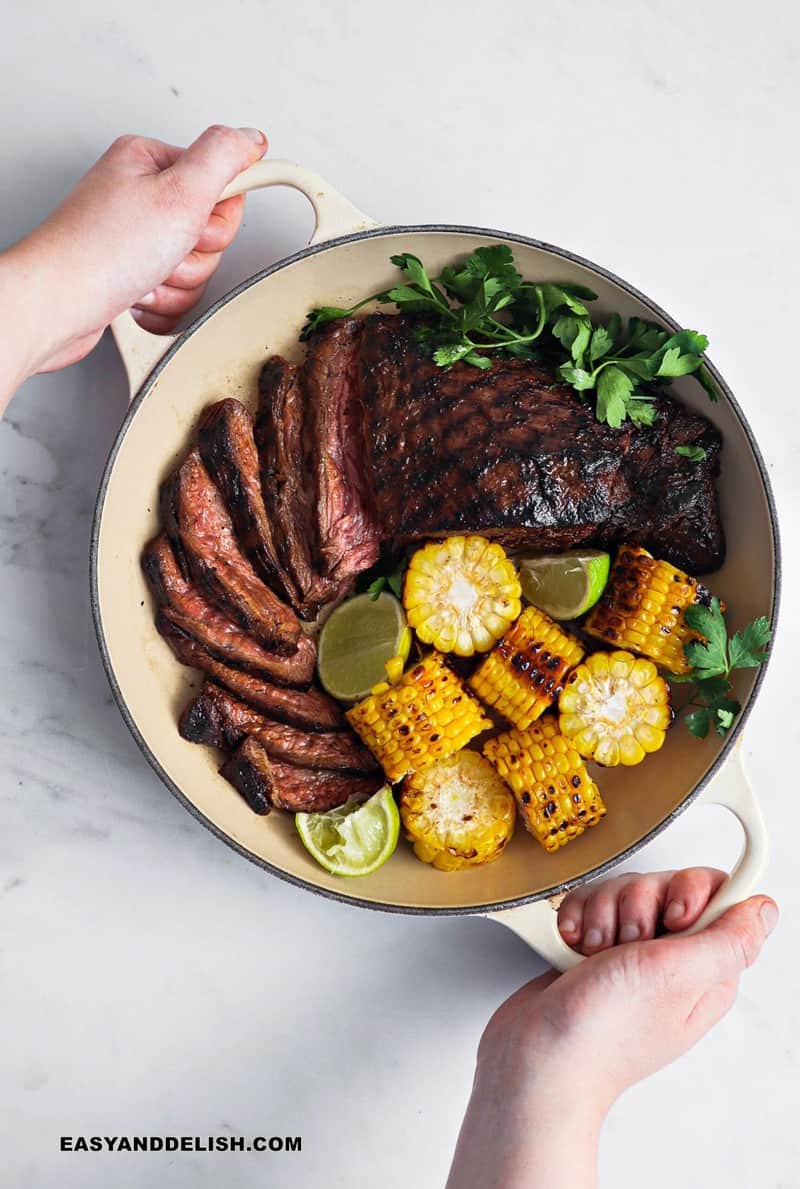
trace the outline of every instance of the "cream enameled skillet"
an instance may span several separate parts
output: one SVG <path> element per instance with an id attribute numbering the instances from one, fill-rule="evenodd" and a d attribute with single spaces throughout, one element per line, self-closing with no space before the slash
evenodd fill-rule
<path id="1" fill-rule="evenodd" d="M 678 724 L 669 734 L 665 747 L 640 767 L 603 771 L 601 785 L 609 816 L 597 827 L 553 856 L 544 853 L 521 828 L 501 860 L 483 869 L 443 874 L 417 861 L 404 844 L 381 870 L 361 880 L 339 880 L 319 868 L 301 846 L 291 817 L 277 813 L 258 818 L 217 772 L 217 757 L 210 749 L 183 742 L 176 729 L 177 714 L 197 684 L 197 675 L 179 665 L 154 628 L 152 604 L 138 564 L 142 546 L 157 528 L 157 486 L 184 453 L 198 414 L 209 402 L 232 395 L 254 408 L 258 370 L 269 354 L 279 352 L 297 360 L 303 353 L 296 336 L 308 310 L 318 304 L 346 305 L 395 281 L 390 255 L 411 250 L 434 270 L 486 242 L 508 242 L 525 278 L 579 282 L 598 293 L 597 311 L 644 316 L 677 330 L 677 324 L 647 298 L 606 271 L 559 248 L 503 232 L 458 226 L 382 227 L 367 218 L 314 173 L 290 162 L 266 161 L 245 172 L 226 192 L 230 194 L 283 184 L 304 192 L 315 210 L 316 227 L 308 248 L 247 279 L 175 339 L 153 336 L 140 330 L 127 313 L 115 322 L 114 333 L 135 395 L 108 461 L 98 498 L 92 540 L 92 603 L 98 639 L 111 686 L 127 724 L 156 773 L 187 808 L 240 853 L 275 874 L 315 891 L 366 907 L 423 914 L 472 913 L 493 917 L 511 928 L 557 966 L 566 967 L 578 958 L 559 938 L 549 897 L 611 869 L 666 827 L 675 816 L 697 799 L 724 804 L 740 819 L 746 836 L 742 858 L 706 913 L 707 920 L 750 892 L 763 867 L 768 846 L 764 823 L 742 767 L 739 738 L 764 670 L 737 674 L 736 691 L 745 708 L 726 741 L 713 735 L 701 743 Z M 779 555 L 775 512 L 765 468 L 747 423 L 720 375 L 711 368 L 723 398 L 714 406 L 690 376 L 674 383 L 680 399 L 715 422 L 724 437 L 720 491 L 729 551 L 724 568 L 709 580 L 715 591 L 728 602 L 731 627 L 777 612 Z"/>

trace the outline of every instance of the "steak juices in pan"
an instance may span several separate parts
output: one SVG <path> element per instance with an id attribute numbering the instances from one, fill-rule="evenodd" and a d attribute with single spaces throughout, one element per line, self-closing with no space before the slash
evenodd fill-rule
<path id="1" fill-rule="evenodd" d="M 634 766 L 662 747 L 673 717 L 666 677 L 691 685 L 686 725 L 696 736 L 728 732 L 740 708 L 730 690 L 730 670 L 760 664 L 770 634 L 762 617 L 728 640 L 723 606 L 696 577 L 719 569 L 726 553 L 717 490 L 722 436 L 710 422 L 669 395 L 669 379 L 694 372 L 717 399 L 702 361 L 705 339 L 691 331 L 672 333 L 639 318 L 593 323 L 587 308 L 593 295 L 576 285 L 522 281 L 508 246 L 489 244 L 429 277 L 421 261 L 407 254 L 392 258 L 406 279 L 377 299 L 398 306 L 397 314 L 324 308 L 312 311 L 303 333 L 308 346 L 302 363 L 272 355 L 261 368 L 256 417 L 230 396 L 205 408 L 184 459 L 161 487 L 161 532 L 144 549 L 142 564 L 155 599 L 157 628 L 181 663 L 206 673 L 205 684 L 179 717 L 182 737 L 226 752 L 220 772 L 257 815 L 274 809 L 328 817 L 298 820 L 302 838 L 329 871 L 356 875 L 374 869 L 394 851 L 392 783 L 405 830 L 418 858 L 444 871 L 480 866 L 500 858 L 518 819 L 548 853 L 557 851 L 614 810 L 602 800 L 603 767 Z M 344 637 L 357 653 L 378 610 L 403 629 L 372 660 L 349 685 Z M 358 865 L 352 823 L 380 797 L 384 836 L 372 866 Z M 320 624 L 324 640 L 339 640 L 335 681 L 315 664 Z"/>

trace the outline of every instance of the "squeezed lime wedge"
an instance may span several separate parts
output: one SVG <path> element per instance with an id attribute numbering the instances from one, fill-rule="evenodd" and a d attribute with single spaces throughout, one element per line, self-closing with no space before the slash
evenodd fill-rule
<path id="1" fill-rule="evenodd" d="M 351 877 L 365 876 L 377 870 L 394 852 L 399 837 L 400 823 L 399 811 L 390 788 L 386 785 L 367 800 L 352 797 L 342 806 L 324 813 L 298 813 L 295 817 L 297 830 L 308 851 L 323 868 L 335 875 Z"/>
<path id="2" fill-rule="evenodd" d="M 585 613 L 597 602 L 604 590 L 609 576 L 610 558 L 607 553 L 594 550 L 577 550 L 559 554 L 518 559 L 520 582 L 525 599 L 556 620 L 574 619 Z"/>

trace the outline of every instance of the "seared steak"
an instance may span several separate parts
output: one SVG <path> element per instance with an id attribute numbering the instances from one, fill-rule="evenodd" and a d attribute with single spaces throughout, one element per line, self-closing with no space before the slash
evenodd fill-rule
<path id="1" fill-rule="evenodd" d="M 304 767 L 328 769 L 356 774 L 370 774 L 378 770 L 377 763 L 352 732 L 324 733 L 310 733 L 267 718 L 210 681 L 206 681 L 200 694 L 191 701 L 181 716 L 179 726 L 181 735 L 187 740 L 222 748 L 233 748 L 247 735 L 253 735 L 272 757 Z"/>
<path id="2" fill-rule="evenodd" d="M 315 389 L 315 404 L 329 406 L 334 423 L 337 408 L 363 407 L 364 424 L 359 438 L 359 413 L 346 417 L 347 432 L 364 444 L 361 470 L 371 485 L 349 483 L 350 502 L 334 487 L 333 506 L 347 506 L 352 523 L 359 523 L 352 500 L 362 508 L 360 524 L 378 525 L 393 550 L 426 538 L 470 531 L 493 537 L 510 548 L 560 551 L 584 542 L 605 546 L 626 542 L 645 546 L 694 574 L 719 568 L 725 556 L 716 487 L 722 437 L 712 424 L 665 395 L 656 396 L 657 422 L 651 427 L 614 429 L 597 421 L 591 406 L 559 381 L 546 365 L 519 360 L 497 360 L 485 372 L 460 362 L 448 370 L 439 369 L 414 339 L 414 322 L 400 316 L 375 315 L 360 323 L 341 323 L 312 341 L 306 372 Z M 707 457 L 695 464 L 675 454 L 676 445 L 702 445 Z M 337 539 L 337 518 L 329 514 L 322 530 Z M 326 475 L 330 487 L 330 469 L 346 472 L 334 450 Z M 353 365 L 354 343 L 360 347 L 358 376 Z M 358 387 L 360 402 L 347 397 Z"/>
<path id="3" fill-rule="evenodd" d="M 291 656 L 280 656 L 267 650 L 209 602 L 181 572 L 168 539 L 163 533 L 145 545 L 141 559 L 142 568 L 160 609 L 157 624 L 172 646 L 176 636 L 181 635 L 190 643 L 198 646 L 215 659 L 237 669 L 261 675 L 281 685 L 308 686 L 313 677 L 316 657 L 315 645 L 310 637 L 301 634 L 297 649 Z"/>
<path id="4" fill-rule="evenodd" d="M 300 624 L 295 614 L 258 577 L 239 547 L 232 522 L 219 491 L 208 474 L 197 450 L 192 450 L 184 462 L 163 485 L 161 495 L 162 518 L 184 573 L 192 576 L 204 594 L 272 650 L 287 656 L 296 650 L 300 634 Z"/>
<path id="5" fill-rule="evenodd" d="M 247 737 L 220 769 L 221 774 L 239 791 L 253 811 L 260 814 L 268 813 L 273 807 L 291 812 L 325 812 L 344 804 L 350 796 L 369 796 L 382 785 L 381 774 L 373 776 L 353 776 L 331 771 L 317 771 L 274 760 L 255 738 Z"/>
<path id="6" fill-rule="evenodd" d="M 372 565 L 379 556 L 382 529 L 373 505 L 370 474 L 363 455 L 364 436 L 362 403 L 359 398 L 359 355 L 364 323 L 357 319 L 332 324 L 316 334 L 309 347 L 302 375 L 307 401 L 307 412 L 304 429 L 305 452 L 313 474 L 316 502 L 315 509 L 316 553 L 322 572 L 338 581 L 344 581 Z"/>
<path id="7" fill-rule="evenodd" d="M 158 630 L 170 645 L 175 656 L 182 664 L 202 670 L 255 709 L 279 720 L 310 731 L 335 731 L 347 728 L 343 713 L 335 701 L 320 690 L 295 690 L 272 684 L 255 675 L 231 668 L 215 659 L 209 652 L 195 641 L 190 639 L 160 612 L 156 622 Z"/>
<path id="8" fill-rule="evenodd" d="M 317 571 L 312 560 L 312 540 L 314 529 L 313 494 L 310 489 L 303 449 L 303 427 L 305 412 L 304 388 L 299 381 L 299 368 L 278 355 L 265 362 L 259 377 L 259 406 L 255 424 L 255 438 L 259 453 L 261 484 L 265 506 L 275 528 L 275 537 L 281 562 L 291 575 L 300 593 L 300 602 L 294 605 L 306 617 L 313 618 L 321 606 L 336 596 L 336 584 Z"/>
<path id="9" fill-rule="evenodd" d="M 267 516 L 261 490 L 258 454 L 254 438 L 253 421 L 249 412 L 240 402 L 232 398 L 225 398 L 205 410 L 198 427 L 198 444 L 201 457 L 210 475 L 221 491 L 234 524 L 240 545 L 266 583 L 293 606 L 297 604 L 298 597 L 296 588 L 279 561 L 272 525 Z"/>

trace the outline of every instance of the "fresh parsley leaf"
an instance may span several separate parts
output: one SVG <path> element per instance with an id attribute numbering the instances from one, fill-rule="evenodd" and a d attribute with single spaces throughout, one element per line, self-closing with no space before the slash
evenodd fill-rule
<path id="1" fill-rule="evenodd" d="M 709 732 L 711 724 L 711 719 L 710 710 L 706 707 L 700 707 L 693 710 L 686 715 L 684 720 L 689 731 L 694 736 L 701 739 L 706 738 Z"/>
<path id="2" fill-rule="evenodd" d="M 562 364 L 559 369 L 561 377 L 579 392 L 586 391 L 594 388 L 595 384 L 595 379 L 593 375 L 584 369 L 575 367 L 571 364 Z"/>
<path id="3" fill-rule="evenodd" d="M 689 628 L 706 638 L 692 641 L 683 648 L 690 669 L 686 679 L 693 687 L 690 705 L 694 708 L 685 716 L 687 727 L 693 735 L 704 738 L 713 724 L 717 732 L 724 737 L 741 711 L 741 704 L 731 696 L 731 674 L 734 669 L 756 667 L 763 662 L 772 633 L 767 617 L 759 617 L 729 639 L 725 618 L 719 599 L 713 598 L 709 607 L 695 605 L 685 609 L 684 616 Z"/>
<path id="4" fill-rule="evenodd" d="M 387 579 L 385 575 L 381 575 L 372 581 L 367 588 L 367 592 L 371 597 L 371 601 L 376 601 L 381 593 L 387 585 Z"/>
<path id="5" fill-rule="evenodd" d="M 636 427 L 653 425 L 657 417 L 657 411 L 655 406 L 650 398 L 640 397 L 636 397 L 628 400 L 627 405 L 627 412 L 628 418 Z"/>
<path id="6" fill-rule="evenodd" d="M 734 633 L 729 642 L 729 661 L 731 669 L 748 668 L 754 668 L 759 666 L 765 658 L 767 647 L 771 639 L 771 630 L 768 619 L 763 616 L 755 620 L 741 631 Z"/>
<path id="7" fill-rule="evenodd" d="M 691 354 L 682 354 L 680 347 L 676 346 L 666 350 L 655 373 L 659 377 L 678 377 L 695 371 L 700 367 L 701 361 L 700 356 Z"/>
<path id="8" fill-rule="evenodd" d="M 633 389 L 633 381 L 617 366 L 608 366 L 599 374 L 597 381 L 597 393 L 596 416 L 599 421 L 604 422 L 617 429 L 625 419 L 627 412 L 627 402 Z"/>
<path id="9" fill-rule="evenodd" d="M 692 462 L 697 462 L 706 458 L 707 452 L 704 448 L 697 445 L 686 445 L 676 447 L 675 452 L 678 455 L 687 459 Z"/>
<path id="10" fill-rule="evenodd" d="M 596 362 L 609 352 L 613 347 L 615 343 L 615 337 L 609 327 L 600 325 L 593 330 L 590 341 L 589 348 L 589 358 L 592 363 Z"/>

